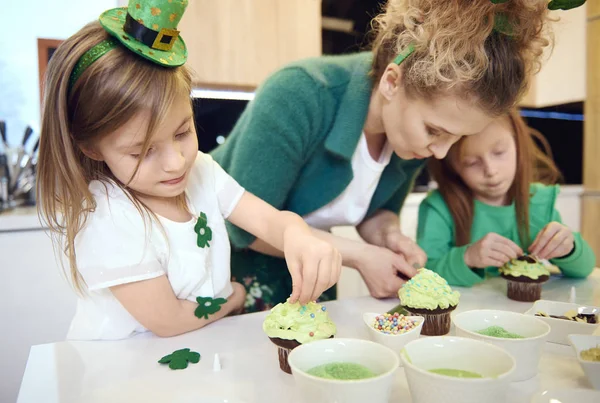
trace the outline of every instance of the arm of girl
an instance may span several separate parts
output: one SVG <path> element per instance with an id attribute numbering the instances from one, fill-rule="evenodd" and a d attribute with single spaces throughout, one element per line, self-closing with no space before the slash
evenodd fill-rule
<path id="1" fill-rule="evenodd" d="M 407 263 L 404 257 L 386 248 L 334 235 L 328 232 L 311 228 L 313 234 L 317 237 L 332 244 L 341 253 L 343 265 L 357 270 L 363 278 L 371 295 L 376 298 L 385 298 L 395 296 L 398 290 L 404 282 L 398 273 L 407 273 L 406 277 L 411 276 L 417 271 Z M 271 256 L 284 257 L 284 253 L 258 238 L 257 240 L 250 245 L 251 249 Z"/>
<path id="2" fill-rule="evenodd" d="M 596 264 L 596 258 L 594 252 L 586 241 L 582 238 L 580 233 L 572 231 L 562 223 L 560 215 L 556 209 L 554 209 L 552 219 L 553 221 L 548 224 L 539 232 L 529 250 L 531 254 L 543 259 L 547 259 L 560 268 L 561 272 L 566 276 L 573 277 L 586 277 L 591 273 Z"/>
<path id="3" fill-rule="evenodd" d="M 451 216 L 441 197 L 429 197 L 420 204 L 418 227 L 417 242 L 426 251 L 428 258 L 427 267 L 446 279 L 451 285 L 464 286 L 471 286 L 484 280 L 483 271 L 479 273 L 475 269 L 481 269 L 491 266 L 499 267 L 510 259 L 519 256 L 523 251 L 513 242 L 495 233 L 490 233 L 471 245 L 455 246 L 454 229 Z"/>
<path id="4" fill-rule="evenodd" d="M 227 298 L 227 302 L 221 305 L 221 309 L 207 319 L 195 317 L 194 311 L 198 307 L 197 303 L 177 298 L 166 275 L 162 275 L 156 278 L 109 287 L 112 293 L 123 306 L 138 322 L 158 336 L 163 337 L 171 337 L 201 328 L 217 320 L 241 310 L 244 305 L 246 293 L 244 287 L 238 283 L 232 283 L 233 293 Z"/>
<path id="5" fill-rule="evenodd" d="M 291 212 L 278 210 L 249 192 L 245 192 L 228 219 L 233 224 L 261 239 L 273 247 L 284 252 L 285 257 L 292 280 L 292 289 L 291 302 L 299 301 L 304 304 L 316 299 L 326 290 L 335 284 L 339 279 L 341 268 L 342 257 L 332 244 L 313 235 L 309 226 L 297 215 Z"/>

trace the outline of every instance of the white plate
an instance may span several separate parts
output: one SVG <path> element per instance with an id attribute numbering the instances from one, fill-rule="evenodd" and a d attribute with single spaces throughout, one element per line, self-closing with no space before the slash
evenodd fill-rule
<path id="1" fill-rule="evenodd" d="M 549 390 L 536 394 L 531 403 L 596 403 L 600 402 L 600 391 L 597 391 L 589 389 L 559 389 L 555 390 Z"/>
<path id="2" fill-rule="evenodd" d="M 551 328 L 547 341 L 560 344 L 569 345 L 569 341 L 567 337 L 570 334 L 593 334 L 598 327 L 598 324 L 593 324 L 583 323 L 561 319 L 538 316 L 537 318 L 542 320 L 549 324 Z M 534 316 L 538 312 L 544 312 L 549 315 L 563 315 L 570 310 L 575 310 L 584 309 L 598 316 L 600 313 L 600 308 L 594 306 L 546 300 L 539 300 L 524 314 Z"/>

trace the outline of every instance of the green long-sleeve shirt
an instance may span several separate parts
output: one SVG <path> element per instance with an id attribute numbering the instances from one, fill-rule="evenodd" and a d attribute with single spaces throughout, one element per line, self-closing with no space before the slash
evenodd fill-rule
<path id="1" fill-rule="evenodd" d="M 420 204 L 417 237 L 417 242 L 428 256 L 427 267 L 445 278 L 450 284 L 458 286 L 471 286 L 484 280 L 487 275 L 499 275 L 496 266 L 483 269 L 472 269 L 465 264 L 464 255 L 467 247 L 492 231 L 511 240 L 525 250 L 528 246 L 521 243 L 519 236 L 514 203 L 507 206 L 493 206 L 475 201 L 474 217 L 472 226 L 470 244 L 458 247 L 455 242 L 455 226 L 449 210 L 439 191 L 433 191 Z M 547 186 L 534 183 L 531 187 L 530 210 L 530 234 L 532 241 L 546 225 L 553 221 L 562 222 L 559 212 L 555 209 L 555 203 L 559 190 L 559 186 Z M 587 277 L 595 266 L 595 254 L 578 232 L 574 232 L 575 246 L 573 253 L 563 258 L 552 259 L 551 263 L 557 266 L 566 277 Z"/>

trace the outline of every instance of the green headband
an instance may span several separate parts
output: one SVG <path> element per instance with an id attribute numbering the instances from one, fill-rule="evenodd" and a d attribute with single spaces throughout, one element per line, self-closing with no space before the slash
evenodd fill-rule
<path id="1" fill-rule="evenodd" d="M 586 0 L 551 0 L 548 4 L 548 9 L 553 10 L 568 10 L 579 7 L 586 3 Z M 500 4 L 508 2 L 510 0 L 489 0 L 495 4 Z"/>
<path id="2" fill-rule="evenodd" d="M 72 72 L 69 81 L 69 93 L 81 75 L 88 67 L 105 54 L 116 47 L 117 47 L 119 42 L 113 37 L 109 37 L 108 39 L 102 41 L 91 48 L 79 59 Z"/>
<path id="3" fill-rule="evenodd" d="M 403 51 L 399 53 L 393 61 L 393 63 L 399 65 L 409 56 L 414 52 L 414 46 L 411 42 Z"/>

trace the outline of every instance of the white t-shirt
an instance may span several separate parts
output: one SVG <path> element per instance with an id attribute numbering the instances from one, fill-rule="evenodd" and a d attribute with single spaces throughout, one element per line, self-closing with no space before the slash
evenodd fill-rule
<path id="1" fill-rule="evenodd" d="M 333 226 L 344 225 L 357 225 L 362 221 L 366 213 L 385 167 L 389 164 L 393 151 L 390 145 L 386 142 L 378 160 L 374 160 L 370 155 L 364 132 L 362 134 L 351 161 L 353 174 L 353 178 L 344 191 L 330 203 L 303 217 L 306 222 L 312 227 L 329 231 Z"/>
<path id="2" fill-rule="evenodd" d="M 230 215 L 244 193 L 244 189 L 219 166 L 209 155 L 199 152 L 191 172 L 186 192 L 189 208 L 193 218 L 190 222 L 181 223 L 158 217 L 163 229 L 149 218 L 144 218 L 123 191 L 113 183 L 93 181 L 88 185 L 97 203 L 95 211 L 89 214 L 86 224 L 75 238 L 75 249 L 78 268 L 88 288 L 88 295 L 78 300 L 76 312 L 66 338 L 80 340 L 121 339 L 147 330 L 131 316 L 112 294 L 108 287 L 150 279 L 166 274 L 177 298 L 196 302 L 196 297 L 228 297 L 232 292 L 230 277 L 230 246 L 224 219 Z M 208 241 L 208 246 L 199 247 L 197 243 L 198 235 L 193 228 L 202 212 L 206 215 L 208 226 L 212 232 L 212 240 Z"/>

